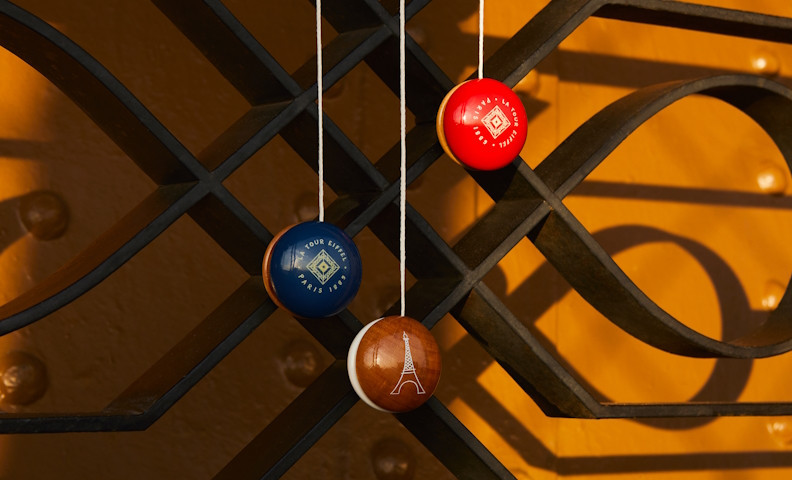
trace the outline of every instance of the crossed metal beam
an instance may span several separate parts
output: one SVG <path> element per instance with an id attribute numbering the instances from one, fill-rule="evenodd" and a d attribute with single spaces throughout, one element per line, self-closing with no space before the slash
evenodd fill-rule
<path id="1" fill-rule="evenodd" d="M 139 430 L 149 427 L 275 310 L 260 281 L 261 256 L 273 235 L 223 185 L 223 181 L 276 135 L 281 135 L 311 168 L 317 169 L 315 63 L 312 59 L 290 76 L 219 0 L 153 0 L 157 7 L 190 39 L 250 104 L 249 110 L 199 154 L 190 153 L 111 73 L 63 34 L 6 0 L 0 0 L 0 44 L 34 67 L 72 99 L 159 187 L 75 258 L 26 293 L 0 308 L 0 335 L 22 328 L 52 313 L 100 283 L 184 215 L 190 215 L 251 277 L 102 411 L 94 413 L 0 414 L 1 432 L 57 432 Z M 563 204 L 563 199 L 638 126 L 665 107 L 689 95 L 704 94 L 726 101 L 752 117 L 773 139 L 789 165 L 792 160 L 792 138 L 788 120 L 792 111 L 792 90 L 762 77 L 735 74 L 666 83 L 641 89 L 606 107 L 574 132 L 533 171 L 518 157 L 507 169 L 469 173 L 496 203 L 454 246 L 449 246 L 416 210 L 408 208 L 408 268 L 417 281 L 408 293 L 411 314 L 429 327 L 451 312 L 548 415 L 591 418 L 684 417 L 731 415 L 790 415 L 791 403 L 739 403 L 617 404 L 600 402 L 480 280 L 519 242 L 527 236 L 579 293 L 610 320 L 645 343 L 686 356 L 755 358 L 781 354 L 792 349 L 792 297 L 788 291 L 763 327 L 739 340 L 727 343 L 698 334 L 663 311 L 635 286 Z M 663 0 L 553 0 L 485 62 L 487 74 L 513 87 L 587 19 L 594 16 L 792 44 L 792 19 Z M 348 310 L 329 320 L 298 320 L 337 360 L 218 474 L 218 478 L 277 478 L 357 402 L 342 366 L 348 344 L 362 325 Z M 398 144 L 373 163 L 325 116 L 327 182 L 339 197 L 328 208 L 327 219 L 354 235 L 368 226 L 391 252 L 398 252 L 396 225 Z M 392 91 L 397 92 L 396 43 L 399 28 L 393 5 L 372 0 L 324 0 L 323 15 L 340 34 L 324 48 L 324 83 L 327 89 L 364 61 Z M 417 410 L 396 417 L 459 478 L 514 478 L 437 398 Z M 442 154 L 434 130 L 434 114 L 453 82 L 409 36 L 407 42 L 408 105 L 417 123 L 408 135 L 408 183 L 416 179 Z M 417 14 L 430 0 L 412 0 L 407 17 Z"/>

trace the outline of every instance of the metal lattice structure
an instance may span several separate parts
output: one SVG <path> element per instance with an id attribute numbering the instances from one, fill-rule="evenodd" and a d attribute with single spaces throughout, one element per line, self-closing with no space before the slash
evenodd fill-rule
<path id="1" fill-rule="evenodd" d="M 188 215 L 251 276 L 248 280 L 103 410 L 94 413 L 0 414 L 0 431 L 11 433 L 146 430 L 276 309 L 261 283 L 261 257 L 273 235 L 223 186 L 223 181 L 278 134 L 316 171 L 316 73 L 310 62 L 290 76 L 219 0 L 153 0 L 157 6 L 249 102 L 249 110 L 197 156 L 190 152 L 104 67 L 62 33 L 8 1 L 0 1 L 0 44 L 36 69 L 70 97 L 159 187 L 86 250 L 30 291 L 0 308 L 0 333 L 4 334 L 34 323 L 95 287 L 183 216 Z M 747 337 L 728 343 L 709 338 L 683 325 L 660 308 L 633 283 L 563 203 L 564 197 L 634 130 L 666 106 L 696 93 L 723 100 L 750 116 L 771 136 L 789 165 L 792 160 L 792 90 L 762 77 L 734 74 L 667 83 L 640 89 L 605 108 L 576 130 L 533 170 L 519 158 L 502 171 L 469 173 L 496 205 L 455 244 L 450 246 L 415 209 L 407 208 L 408 269 L 417 281 L 408 292 L 409 313 L 430 328 L 450 312 L 549 416 L 588 418 L 687 417 L 731 415 L 792 415 L 791 403 L 727 403 L 623 404 L 599 402 L 480 280 L 526 236 L 585 299 L 614 323 L 644 342 L 669 352 L 694 357 L 760 358 L 792 350 L 792 295 L 788 290 L 768 321 Z M 662 0 L 554 0 L 486 60 L 486 74 L 513 87 L 588 18 L 593 16 L 792 44 L 792 19 Z M 348 381 L 344 358 L 361 321 L 347 311 L 330 320 L 298 320 L 337 360 L 225 467 L 216 478 L 272 478 L 280 476 L 356 403 L 357 398 Z M 368 159 L 331 119 L 325 117 L 327 183 L 339 196 L 328 208 L 326 220 L 344 228 L 352 237 L 368 226 L 389 250 L 398 252 L 396 167 L 399 157 L 397 144 L 380 159 Z M 373 0 L 325 0 L 324 17 L 340 34 L 324 48 L 326 89 L 330 87 L 364 61 L 391 90 L 398 93 L 398 20 L 393 3 Z M 514 478 L 437 398 L 417 410 L 396 417 L 453 473 L 461 478 Z M 407 38 L 407 102 L 416 124 L 408 133 L 408 182 L 414 181 L 442 155 L 433 124 L 437 109 L 453 83 L 412 38 Z M 411 0 L 407 17 L 416 15 L 430 0 Z"/>

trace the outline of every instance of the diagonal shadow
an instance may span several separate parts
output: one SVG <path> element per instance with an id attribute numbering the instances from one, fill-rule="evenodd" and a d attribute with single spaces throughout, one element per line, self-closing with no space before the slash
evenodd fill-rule
<path id="1" fill-rule="evenodd" d="M 584 180 L 569 196 L 583 196 L 636 199 L 655 201 L 664 201 L 688 204 L 696 204 L 751 208 L 780 209 L 792 210 L 792 196 L 776 196 L 765 193 L 744 192 L 728 190 L 682 187 L 664 185 L 632 184 L 617 182 L 593 180 Z"/>
<path id="2" fill-rule="evenodd" d="M 459 370 L 468 378 L 466 388 L 459 390 L 460 397 L 471 405 L 476 405 L 478 414 L 490 425 L 497 426 L 500 433 L 529 465 L 565 475 L 580 474 L 626 473 L 713 469 L 732 470 L 755 468 L 779 468 L 792 466 L 792 453 L 772 451 L 729 453 L 700 453 L 558 457 L 508 411 L 492 393 L 469 379 L 478 377 L 492 363 L 470 354 L 478 346 L 472 337 L 466 336 L 452 348 L 448 355 L 462 360 Z M 661 241 L 671 241 L 678 244 L 699 261 L 712 280 L 720 301 L 724 337 L 739 336 L 742 329 L 749 328 L 765 319 L 766 313 L 751 310 L 741 284 L 728 265 L 713 252 L 697 242 L 656 229 L 642 226 L 618 226 L 598 232 L 594 236 L 611 255 L 640 244 Z M 532 298 L 529 311 L 524 315 L 526 327 L 586 389 L 601 401 L 608 401 L 607 396 L 587 381 L 567 362 L 558 353 L 553 343 L 538 330 L 534 324 L 537 319 L 568 292 L 571 288 L 549 263 L 544 263 L 507 298 Z M 742 359 L 719 359 L 705 384 L 689 401 L 736 401 L 743 391 L 750 375 L 753 361 Z M 649 426 L 670 430 L 680 430 L 697 428 L 715 420 L 715 418 L 660 418 L 635 420 Z M 502 298 L 506 297 L 506 276 L 498 268 L 486 278 L 487 285 Z"/>
<path id="3" fill-rule="evenodd" d="M 18 196 L 0 201 L 0 255 L 11 245 L 16 241 L 24 236 L 26 232 L 22 225 L 18 215 L 18 209 L 22 196 Z"/>

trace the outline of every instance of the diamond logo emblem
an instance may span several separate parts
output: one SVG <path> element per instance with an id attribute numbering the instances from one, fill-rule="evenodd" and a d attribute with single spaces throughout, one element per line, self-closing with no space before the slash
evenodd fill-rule
<path id="1" fill-rule="evenodd" d="M 482 118 L 482 122 L 494 139 L 495 139 L 505 131 L 511 124 L 507 117 L 497 105 Z"/>
<path id="2" fill-rule="evenodd" d="M 340 267 L 326 251 L 323 249 L 308 263 L 307 268 L 316 278 L 323 286 L 340 268 Z"/>

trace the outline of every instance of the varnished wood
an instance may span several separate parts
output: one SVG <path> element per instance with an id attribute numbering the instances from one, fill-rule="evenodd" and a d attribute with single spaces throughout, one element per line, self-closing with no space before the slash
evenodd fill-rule
<path id="1" fill-rule="evenodd" d="M 272 301 L 280 308 L 289 311 L 280 301 L 276 295 L 270 274 L 270 266 L 273 248 L 281 238 L 293 225 L 282 230 L 277 234 L 273 238 L 267 246 L 262 262 L 262 276 L 264 285 L 267 293 Z"/>
<path id="2" fill-rule="evenodd" d="M 438 345 L 428 329 L 412 318 L 399 316 L 390 316 L 379 320 L 369 328 L 361 332 L 362 336 L 353 356 L 359 386 L 371 402 L 381 409 L 392 412 L 405 412 L 415 409 L 427 401 L 432 395 L 439 381 L 441 370 L 441 359 Z M 405 335 L 407 339 L 414 368 L 414 373 L 405 367 Z"/>

